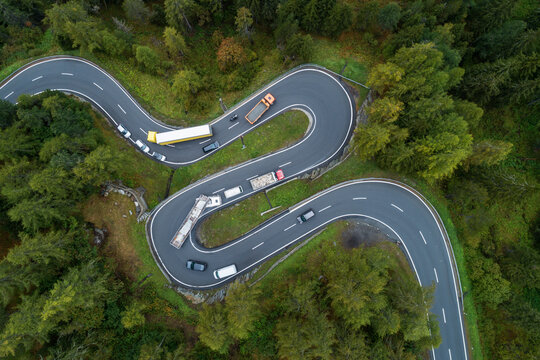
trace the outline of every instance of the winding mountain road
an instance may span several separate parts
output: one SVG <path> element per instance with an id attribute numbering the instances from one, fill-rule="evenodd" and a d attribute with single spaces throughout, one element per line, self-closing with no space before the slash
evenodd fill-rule
<path id="1" fill-rule="evenodd" d="M 130 141 L 142 140 L 154 151 L 167 155 L 166 165 L 173 167 L 185 166 L 212 155 L 201 152 L 205 142 L 218 140 L 222 147 L 281 113 L 291 109 L 303 110 L 310 119 L 310 126 L 303 139 L 292 146 L 202 179 L 171 196 L 155 208 L 147 223 L 147 231 L 152 252 L 163 272 L 171 282 L 188 288 L 205 289 L 216 287 L 233 279 L 216 280 L 212 275 L 213 270 L 234 263 L 242 275 L 292 244 L 306 238 L 337 219 L 360 218 L 376 224 L 392 238 L 399 241 L 421 285 L 436 284 L 434 304 L 431 311 L 438 316 L 442 344 L 430 354 L 435 359 L 467 359 L 468 355 L 463 322 L 459 280 L 453 266 L 453 256 L 446 232 L 438 215 L 428 202 L 415 190 L 394 181 L 379 179 L 363 179 L 342 183 L 313 196 L 274 217 L 235 241 L 218 248 L 208 249 L 200 246 L 194 230 L 180 250 L 172 247 L 169 242 L 199 195 L 223 194 L 224 190 L 241 184 L 245 192 L 224 202 L 220 207 L 206 209 L 203 218 L 232 204 L 253 195 L 248 179 L 282 167 L 287 181 L 328 163 L 342 153 L 354 129 L 355 103 L 338 79 L 324 69 L 311 66 L 297 69 L 284 75 L 239 104 L 226 115 L 212 121 L 214 136 L 210 139 L 204 139 L 164 146 L 146 142 L 146 132 L 174 129 L 157 121 L 144 110 L 115 79 L 96 65 L 84 59 L 66 56 L 58 56 L 35 61 L 21 68 L 0 83 L 0 98 L 13 102 L 22 94 L 36 94 L 48 89 L 58 90 L 76 95 L 92 103 L 115 125 L 121 124 L 131 132 Z M 267 91 L 276 97 L 276 102 L 253 127 L 242 118 Z M 185 265 L 188 259 L 202 260 L 210 266 L 205 272 L 189 271 Z M 298 224 L 295 217 L 311 208 L 317 215 L 306 223 Z M 239 121 L 228 122 L 229 113 L 238 113 Z"/>

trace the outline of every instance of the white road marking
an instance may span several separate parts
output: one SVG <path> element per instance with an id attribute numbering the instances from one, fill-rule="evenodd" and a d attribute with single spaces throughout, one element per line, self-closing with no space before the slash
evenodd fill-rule
<path id="1" fill-rule="evenodd" d="M 436 268 L 433 268 L 435 274 L 436 282 L 439 283 L 439 281 L 437 273 Z"/>
<path id="2" fill-rule="evenodd" d="M 94 82 L 92 83 L 101 90 L 103 90 L 103 88 Z"/>
<path id="3" fill-rule="evenodd" d="M 449 355 L 449 359 L 452 360 L 452 357 L 451 350 L 449 347 L 448 351 Z"/>
<path id="4" fill-rule="evenodd" d="M 280 167 L 280 168 L 291 164 L 293 162 L 291 161 L 284 164 L 278 166 Z"/>
<path id="5" fill-rule="evenodd" d="M 147 135 L 147 131 L 146 133 L 142 128 L 139 128 L 143 133 Z"/>
<path id="6" fill-rule="evenodd" d="M 205 140 L 201 142 L 199 142 L 199 144 L 203 144 L 207 142 L 212 140 L 213 139 L 208 139 L 206 140 Z"/>
<path id="7" fill-rule="evenodd" d="M 401 212 L 403 212 L 403 210 L 397 206 L 395 204 L 391 203 L 391 206 L 395 207 L 397 209 Z"/>
<path id="8" fill-rule="evenodd" d="M 264 244 L 264 242 L 261 242 L 261 243 L 252 248 L 252 250 L 253 250 L 260 246 Z"/>
<path id="9" fill-rule="evenodd" d="M 333 207 L 330 205 L 318 211 L 319 213 L 322 212 L 327 209 Z"/>
<path id="10" fill-rule="evenodd" d="M 39 76 L 37 77 L 33 79 L 32 78 L 32 82 L 33 82 L 42 78 L 43 78 L 43 76 Z"/>
<path id="11" fill-rule="evenodd" d="M 424 236 L 420 230 L 419 232 L 425 244 L 427 245 L 427 243 Z"/>
<path id="12" fill-rule="evenodd" d="M 229 129 L 229 130 L 233 128 L 234 127 L 240 123 L 238 122 L 234 124 L 227 128 Z"/>
<path id="13" fill-rule="evenodd" d="M 117 105 L 121 110 L 125 115 L 126 113 L 126 112 L 118 103 Z"/>
<path id="14" fill-rule="evenodd" d="M 442 310 L 444 323 L 446 323 L 445 309 L 443 307 Z"/>
<path id="15" fill-rule="evenodd" d="M 292 225 L 284 229 L 284 231 L 286 231 L 290 229 L 295 226 L 297 225 L 295 224 Z"/>
<path id="16" fill-rule="evenodd" d="M 246 179 L 248 181 L 257 177 L 259 175 L 255 175 Z"/>
<path id="17" fill-rule="evenodd" d="M 353 200 L 365 200 L 368 198 L 364 197 L 357 197 L 353 198 Z"/>
<path id="18" fill-rule="evenodd" d="M 11 92 L 7 95 L 3 98 L 6 99 L 14 93 L 13 91 Z"/>
<path id="19" fill-rule="evenodd" d="M 221 191 L 225 190 L 225 188 L 221 188 L 221 189 L 214 191 L 213 194 L 215 194 Z"/>
<path id="20" fill-rule="evenodd" d="M 73 74 L 72 73 L 68 73 L 62 72 L 61 75 L 69 76 L 73 76 Z"/>
<path id="21" fill-rule="evenodd" d="M 169 144 L 164 145 L 170 147 L 174 148 L 176 146 Z"/>

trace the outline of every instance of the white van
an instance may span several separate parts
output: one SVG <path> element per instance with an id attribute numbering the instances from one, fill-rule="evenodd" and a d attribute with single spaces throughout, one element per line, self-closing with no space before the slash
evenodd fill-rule
<path id="1" fill-rule="evenodd" d="M 235 264 L 231 264 L 231 265 L 218 269 L 213 272 L 215 279 L 220 279 L 231 276 L 237 273 L 237 269 Z"/>
<path id="2" fill-rule="evenodd" d="M 227 199 L 238 195 L 242 193 L 243 191 L 243 190 L 242 186 L 238 186 L 224 191 L 224 195 Z"/>

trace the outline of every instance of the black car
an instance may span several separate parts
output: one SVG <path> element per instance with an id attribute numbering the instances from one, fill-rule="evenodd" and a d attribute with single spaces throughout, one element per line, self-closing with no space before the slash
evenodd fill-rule
<path id="1" fill-rule="evenodd" d="M 239 115 L 236 114 L 232 115 L 229 119 L 229 121 L 234 121 L 239 117 L 237 116 Z"/>
<path id="2" fill-rule="evenodd" d="M 219 143 L 220 142 L 216 141 L 212 143 L 203 147 L 203 152 L 206 153 L 210 152 L 219 148 Z"/>
<path id="3" fill-rule="evenodd" d="M 188 260 L 186 264 L 187 269 L 198 271 L 205 271 L 207 267 L 207 265 L 206 263 L 193 260 Z"/>

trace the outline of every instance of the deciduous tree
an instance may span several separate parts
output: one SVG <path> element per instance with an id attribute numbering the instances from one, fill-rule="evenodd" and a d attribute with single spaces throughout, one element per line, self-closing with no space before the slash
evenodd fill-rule
<path id="1" fill-rule="evenodd" d="M 244 49 L 233 37 L 229 37 L 224 39 L 221 43 L 217 52 L 217 59 L 219 68 L 223 71 L 229 70 L 239 65 L 245 64 L 247 61 L 247 57 L 245 53 Z"/>
<path id="2" fill-rule="evenodd" d="M 184 56 L 187 48 L 184 38 L 181 34 L 177 32 L 175 28 L 170 27 L 166 27 L 163 34 L 164 41 L 170 56 Z"/>
<path id="3" fill-rule="evenodd" d="M 396 29 L 398 23 L 401 17 L 401 8 L 398 4 L 394 2 L 390 2 L 380 10 L 377 16 L 377 21 L 378 19 L 379 26 L 385 30 L 391 31 Z"/>

